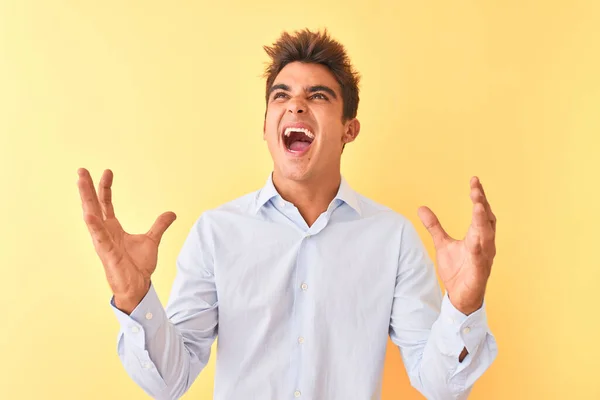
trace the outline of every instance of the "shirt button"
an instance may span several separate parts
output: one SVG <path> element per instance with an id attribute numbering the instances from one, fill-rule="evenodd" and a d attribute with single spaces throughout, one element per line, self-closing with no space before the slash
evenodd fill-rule
<path id="1" fill-rule="evenodd" d="M 463 333 L 466 334 L 470 333 L 471 329 L 468 327 L 467 327 L 463 329 Z"/>
<path id="2" fill-rule="evenodd" d="M 145 317 L 147 320 L 151 320 L 153 318 L 153 314 L 149 312 L 145 315 Z"/>
<path id="3" fill-rule="evenodd" d="M 145 369 L 149 369 L 151 368 L 151 364 L 148 362 L 144 362 L 143 364 L 142 362 L 142 367 Z"/>
<path id="4" fill-rule="evenodd" d="M 137 326 L 133 326 L 131 329 L 131 330 L 133 333 L 137 333 L 139 332 L 139 328 Z"/>
<path id="5" fill-rule="evenodd" d="M 294 392 L 294 396 L 297 398 L 301 396 L 301 392 L 297 390 Z"/>
<path id="6" fill-rule="evenodd" d="M 300 344 L 304 343 L 304 339 L 303 337 L 299 337 L 298 339 L 298 343 L 300 343 Z"/>
<path id="7" fill-rule="evenodd" d="M 304 292 L 305 291 L 307 290 L 308 286 L 306 283 L 302 283 L 301 288 Z"/>
<path id="8" fill-rule="evenodd" d="M 279 204 L 280 204 L 280 207 L 284 208 L 286 206 L 286 202 L 282 200 Z"/>
<path id="9" fill-rule="evenodd" d="M 311 237 L 311 234 L 307 234 L 306 233 L 305 238 L 307 238 L 307 239 Z"/>

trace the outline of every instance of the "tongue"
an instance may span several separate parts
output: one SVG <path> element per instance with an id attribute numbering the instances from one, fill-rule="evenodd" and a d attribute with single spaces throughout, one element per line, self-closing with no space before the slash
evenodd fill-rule
<path id="1" fill-rule="evenodd" d="M 294 141 L 289 147 L 291 151 L 302 152 L 306 150 L 310 145 L 312 143 L 301 141 Z"/>

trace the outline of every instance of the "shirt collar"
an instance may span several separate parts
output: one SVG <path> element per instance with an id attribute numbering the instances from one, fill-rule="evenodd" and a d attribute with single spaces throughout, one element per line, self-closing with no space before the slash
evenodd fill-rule
<path id="1" fill-rule="evenodd" d="M 361 216 L 361 211 L 358 199 L 357 194 L 349 185 L 342 175 L 340 186 L 334 200 L 338 199 L 350 206 L 353 209 Z M 274 197 L 280 196 L 279 195 L 272 181 L 272 172 L 268 177 L 266 182 L 262 189 L 257 194 L 255 203 L 254 212 L 258 213 L 261 208 Z"/>
<path id="2" fill-rule="evenodd" d="M 255 203 L 254 212 L 256 213 L 269 201 L 274 197 L 278 196 L 279 194 L 276 189 L 273 183 L 272 178 L 272 172 L 268 177 L 266 183 L 260 191 L 258 192 Z"/>
<path id="3" fill-rule="evenodd" d="M 343 176 L 341 178 L 341 183 L 336 196 L 335 199 L 338 199 L 346 203 L 360 215 L 361 215 L 361 210 L 358 199 L 357 193 L 350 186 Z"/>

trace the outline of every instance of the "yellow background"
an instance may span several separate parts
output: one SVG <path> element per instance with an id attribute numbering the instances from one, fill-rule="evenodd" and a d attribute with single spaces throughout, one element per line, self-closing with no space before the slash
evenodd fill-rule
<path id="1" fill-rule="evenodd" d="M 272 163 L 261 136 L 264 111 L 263 45 L 272 43 L 283 30 L 326 27 L 344 44 L 363 77 L 359 115 L 363 131 L 343 156 L 343 173 L 356 190 L 403 213 L 414 222 L 432 255 L 433 247 L 415 212 L 419 205 L 430 205 L 452 236 L 463 236 L 470 221 L 469 177 L 480 176 L 498 218 L 497 256 L 487 294 L 489 323 L 499 343 L 499 358 L 475 386 L 471 399 L 600 399 L 600 352 L 598 231 L 599 207 L 600 7 L 598 1 L 430 1 L 350 2 L 346 1 L 258 2 L 66 1 L 0 0 L 0 293 L 2 297 L 0 339 L 0 399 L 147 399 L 124 371 L 116 354 L 117 321 L 109 307 L 110 292 L 83 221 L 76 185 L 78 167 L 88 167 L 97 183 L 104 168 L 113 168 L 115 211 L 128 232 L 145 232 L 159 214 L 172 209 L 179 218 L 164 236 L 154 281 L 161 299 L 166 302 L 175 272 L 175 260 L 190 226 L 202 211 L 262 187 Z M 417 399 L 421 396 L 409 386 L 397 348 L 389 346 L 384 378 L 384 399 Z M 212 399 L 214 352 L 211 361 L 185 399 Z"/>

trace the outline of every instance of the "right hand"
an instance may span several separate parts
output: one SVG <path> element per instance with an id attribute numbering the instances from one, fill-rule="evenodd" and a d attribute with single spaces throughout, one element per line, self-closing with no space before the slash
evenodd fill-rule
<path id="1" fill-rule="evenodd" d="M 114 295 L 114 301 L 117 308 L 129 315 L 146 295 L 150 287 L 150 278 L 157 265 L 158 247 L 163 234 L 176 218 L 175 212 L 167 212 L 160 215 L 146 234 L 140 234 L 132 235 L 125 232 L 116 218 L 112 203 L 111 187 L 114 175 L 110 169 L 105 170 L 99 184 L 99 197 L 96 193 L 91 176 L 85 168 L 79 168 L 78 173 L 78 187 L 81 198 L 83 211 L 83 217 L 91 236 L 96 251 L 103 265 L 109 285 Z"/>

